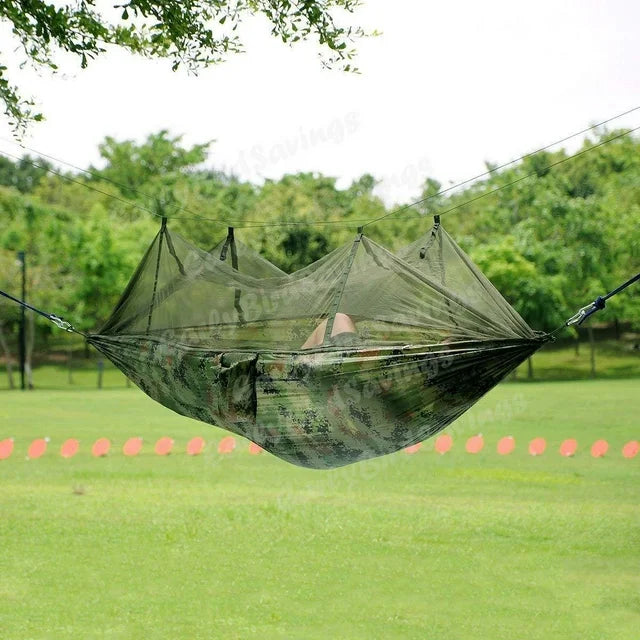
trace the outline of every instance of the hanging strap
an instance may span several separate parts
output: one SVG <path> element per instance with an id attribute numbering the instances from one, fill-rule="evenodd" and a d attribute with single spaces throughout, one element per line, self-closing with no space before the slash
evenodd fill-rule
<path id="1" fill-rule="evenodd" d="M 435 214 L 434 219 L 434 225 L 432 229 L 431 234 L 425 246 L 420 249 L 419 255 L 422 260 L 427 256 L 427 251 L 437 236 L 438 231 L 440 227 L 440 216 Z"/>
<path id="2" fill-rule="evenodd" d="M 1 290 L 0 291 L 0 295 L 1 295 L 25 308 L 34 312 L 51 321 L 62 329 L 69 332 L 73 332 L 86 337 L 86 334 L 74 328 L 69 322 L 65 321 L 62 317 L 42 311 L 15 297 Z"/>
<path id="3" fill-rule="evenodd" d="M 619 293 L 640 279 L 640 273 L 638 273 L 620 286 L 603 296 L 599 296 L 591 303 L 582 308 L 570 318 L 560 327 L 549 335 L 553 335 L 566 327 L 575 325 L 579 326 L 589 317 L 598 311 L 605 308 L 607 300 Z"/>
<path id="4" fill-rule="evenodd" d="M 227 257 L 227 253 L 230 248 L 231 260 L 232 267 L 235 271 L 239 270 L 238 258 L 234 232 L 234 227 L 228 227 L 228 234 L 220 254 L 220 260 L 225 261 Z M 244 324 L 245 322 L 244 312 L 241 303 L 241 288 L 235 288 L 234 293 L 234 307 L 238 315 L 239 324 Z"/>
<path id="5" fill-rule="evenodd" d="M 219 258 L 221 261 L 225 261 L 227 256 L 228 249 L 231 244 L 235 244 L 234 231 L 234 227 L 228 227 L 228 233 L 222 248 Z"/>

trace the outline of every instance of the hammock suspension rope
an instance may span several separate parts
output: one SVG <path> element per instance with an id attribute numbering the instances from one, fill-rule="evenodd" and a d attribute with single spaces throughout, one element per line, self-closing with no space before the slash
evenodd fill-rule
<path id="1" fill-rule="evenodd" d="M 76 329 L 68 322 L 61 317 L 50 313 L 45 312 L 19 299 L 4 291 L 0 290 L 0 295 L 16 303 L 25 309 L 30 310 L 49 320 L 61 329 L 68 332 L 73 332 L 86 337 L 86 334 Z"/>
<path id="2" fill-rule="evenodd" d="M 603 296 L 599 296 L 591 303 L 582 308 L 574 315 L 565 322 L 556 332 L 566 327 L 575 325 L 579 326 L 589 317 L 598 311 L 605 308 L 607 300 L 619 293 L 640 279 L 640 272 L 615 289 Z"/>

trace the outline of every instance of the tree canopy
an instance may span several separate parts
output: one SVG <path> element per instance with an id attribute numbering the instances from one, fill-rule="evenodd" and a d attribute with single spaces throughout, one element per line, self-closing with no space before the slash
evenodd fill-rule
<path id="1" fill-rule="evenodd" d="M 241 26 L 244 19 L 255 14 L 266 18 L 273 36 L 288 44 L 314 39 L 319 43 L 322 65 L 353 72 L 354 42 L 365 33 L 361 27 L 340 24 L 336 16 L 353 13 L 361 0 L 190 0 L 186 2 L 178 0 L 127 0 L 107 6 L 94 0 L 66 3 L 31 0 L 27 2 L 6 0 L 0 3 L 0 23 L 8 23 L 26 60 L 37 67 L 56 71 L 63 52 L 74 55 L 83 69 L 93 60 L 106 52 L 110 45 L 147 57 L 168 59 L 173 70 L 183 67 L 192 72 L 223 61 L 230 55 L 244 51 Z M 7 67 L 0 58 L 0 99 L 4 103 L 5 113 L 16 132 L 23 131 L 29 123 L 43 118 L 33 97 L 23 97 L 19 87 L 9 79 Z"/>

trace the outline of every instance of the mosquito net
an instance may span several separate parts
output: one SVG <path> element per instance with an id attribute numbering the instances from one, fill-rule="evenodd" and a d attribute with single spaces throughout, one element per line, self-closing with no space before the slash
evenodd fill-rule
<path id="1" fill-rule="evenodd" d="M 178 413 L 221 426 L 244 436 L 289 462 L 316 468 L 329 468 L 394 451 L 422 440 L 448 425 L 546 340 L 523 321 L 439 224 L 411 245 L 394 254 L 361 233 L 317 262 L 288 275 L 229 234 L 209 252 L 199 249 L 168 229 L 164 222 L 103 329 L 88 339 L 149 395 Z"/>

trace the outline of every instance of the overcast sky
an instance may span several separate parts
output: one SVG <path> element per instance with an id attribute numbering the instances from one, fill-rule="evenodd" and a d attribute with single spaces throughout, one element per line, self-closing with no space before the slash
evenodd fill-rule
<path id="1" fill-rule="evenodd" d="M 383 35 L 359 43 L 359 75 L 323 70 L 317 59 L 317 47 L 287 47 L 270 37 L 265 23 L 253 20 L 244 27 L 246 53 L 194 76 L 171 72 L 169 62 L 146 61 L 113 50 L 82 72 L 74 62 L 57 75 L 15 69 L 12 78 L 26 93 L 35 95 L 48 120 L 32 127 L 25 144 L 80 166 L 98 162 L 97 145 L 106 135 L 140 140 L 161 128 L 184 136 L 188 143 L 215 140 L 208 164 L 256 181 L 298 171 L 316 171 L 339 178 L 341 186 L 365 172 L 383 180 L 377 191 L 389 203 L 416 198 L 425 177 L 432 176 L 447 184 L 482 172 L 485 160 L 502 163 L 640 103 L 640 3 L 635 0 L 544 0 L 535 2 L 491 1 L 426 2 L 422 0 L 369 0 L 358 14 L 360 24 L 383 31 Z M 640 125 L 639 110 L 617 124 L 631 127 Z M 0 31 L 0 49 L 4 56 L 9 49 L 7 28 Z M 11 137 L 6 121 L 0 120 L 0 137 Z M 11 144 L 0 140 L 0 151 L 17 151 Z"/>

